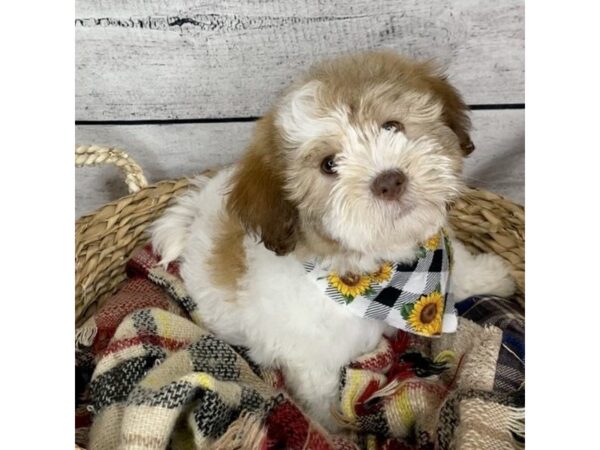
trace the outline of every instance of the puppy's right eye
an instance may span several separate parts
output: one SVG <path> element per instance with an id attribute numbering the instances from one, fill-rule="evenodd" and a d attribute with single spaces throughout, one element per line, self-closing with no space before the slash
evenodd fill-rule
<path id="1" fill-rule="evenodd" d="M 404 127 L 403 124 L 397 121 L 388 121 L 383 124 L 382 127 L 384 130 L 391 131 L 395 132 L 404 131 Z"/>
<path id="2" fill-rule="evenodd" d="M 321 172 L 327 175 L 332 175 L 336 173 L 336 169 L 335 171 L 336 166 L 333 155 L 330 155 L 323 159 L 320 166 Z"/>

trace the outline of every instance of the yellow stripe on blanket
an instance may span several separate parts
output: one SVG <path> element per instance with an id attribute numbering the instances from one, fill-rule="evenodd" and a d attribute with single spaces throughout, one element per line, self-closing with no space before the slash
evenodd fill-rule
<path id="1" fill-rule="evenodd" d="M 162 337 L 169 339 L 173 338 L 173 319 L 174 315 L 168 311 L 162 310 L 158 310 L 153 311 L 155 320 L 157 327 L 157 334 Z"/>
<path id="2" fill-rule="evenodd" d="M 410 390 L 406 386 L 393 397 L 393 401 L 394 405 L 399 413 L 400 418 L 402 422 L 406 429 L 410 429 L 414 425 L 415 421 L 415 416 L 411 402 Z"/>
<path id="3" fill-rule="evenodd" d="M 367 450 L 377 450 L 377 439 L 375 435 L 368 435 L 366 445 L 367 443 Z"/>
<path id="4" fill-rule="evenodd" d="M 214 377 L 204 372 L 193 373 L 187 374 L 179 378 L 173 378 L 169 377 L 169 373 L 160 367 L 150 372 L 143 381 L 144 388 L 158 389 L 171 383 L 181 381 L 185 381 L 195 386 L 214 391 L 216 381 Z"/>
<path id="5" fill-rule="evenodd" d="M 357 417 L 355 408 L 358 400 L 368 386 L 372 381 L 376 381 L 380 387 L 385 384 L 386 378 L 384 375 L 369 371 L 358 369 L 348 369 L 346 372 L 345 386 L 342 392 L 340 407 L 344 418 L 352 423 L 356 423 Z"/>
<path id="6" fill-rule="evenodd" d="M 357 371 L 352 369 L 348 369 L 346 383 L 343 394 L 341 404 L 342 413 L 344 414 L 345 418 L 355 422 L 356 420 L 355 408 L 356 400 L 360 393 L 361 382 L 364 377 L 361 371 Z"/>
<path id="7" fill-rule="evenodd" d="M 198 372 L 196 373 L 191 373 L 187 374 L 179 379 L 180 381 L 184 381 L 188 382 L 194 386 L 197 386 L 206 389 L 214 391 L 217 381 L 212 375 L 204 372 Z"/>
<path id="8" fill-rule="evenodd" d="M 214 390 L 215 388 L 215 381 L 214 377 L 206 373 L 199 373 L 195 374 L 195 381 L 202 387 L 206 389 Z"/>

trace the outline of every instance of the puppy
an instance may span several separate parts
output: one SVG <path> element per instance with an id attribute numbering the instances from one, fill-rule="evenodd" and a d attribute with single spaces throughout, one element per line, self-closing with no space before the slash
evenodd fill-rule
<path id="1" fill-rule="evenodd" d="M 179 259 L 184 284 L 197 306 L 198 320 L 202 320 L 215 334 L 231 344 L 249 347 L 251 359 L 262 365 L 280 367 L 292 395 L 310 416 L 334 432 L 336 428 L 330 409 L 336 407 L 340 369 L 356 357 L 375 348 L 382 335 L 400 328 L 432 336 L 457 327 L 449 294 L 460 300 L 474 294 L 511 295 L 515 289 L 506 263 L 491 253 L 475 256 L 441 230 L 447 225 L 447 207 L 461 192 L 462 159 L 475 149 L 469 137 L 470 122 L 466 106 L 457 92 L 431 64 L 411 61 L 390 52 L 374 52 L 339 58 L 317 65 L 286 90 L 271 110 L 258 122 L 251 142 L 241 162 L 211 178 L 197 180 L 198 187 L 179 199 L 152 227 L 152 244 L 165 263 Z M 388 301 L 385 311 L 368 314 L 369 303 L 403 270 L 427 253 L 422 245 L 433 237 L 433 246 L 453 257 L 436 283 L 449 286 L 426 297 L 434 306 L 420 307 L 420 316 L 413 318 L 418 300 L 406 307 L 401 295 L 394 305 Z M 361 303 L 362 313 L 349 307 Z M 388 278 L 382 281 L 383 267 Z"/>

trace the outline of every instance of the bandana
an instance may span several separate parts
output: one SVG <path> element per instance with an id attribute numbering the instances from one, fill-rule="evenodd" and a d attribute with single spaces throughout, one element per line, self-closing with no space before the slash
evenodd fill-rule
<path id="1" fill-rule="evenodd" d="M 395 328 L 423 336 L 438 336 L 443 332 L 448 334 L 457 330 L 457 318 L 453 299 L 449 289 L 450 272 L 452 261 L 452 251 L 447 233 L 443 229 L 418 247 L 415 261 L 409 264 L 384 262 L 376 272 L 370 273 L 341 275 L 334 272 L 330 272 L 315 261 L 303 263 L 308 277 L 331 299 L 359 317 L 381 320 Z"/>

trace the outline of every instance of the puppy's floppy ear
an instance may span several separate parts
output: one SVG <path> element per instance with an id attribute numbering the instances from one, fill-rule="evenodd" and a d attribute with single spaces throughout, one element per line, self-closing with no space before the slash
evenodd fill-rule
<path id="1" fill-rule="evenodd" d="M 298 236 L 298 210 L 287 197 L 284 188 L 284 167 L 281 154 L 277 144 L 277 138 L 272 116 L 269 114 L 257 122 L 255 133 L 251 144 L 232 177 L 230 194 L 227 201 L 227 208 L 228 212 L 238 218 L 246 230 L 260 236 L 262 241 L 266 248 L 273 251 L 278 255 L 284 255 L 294 250 Z"/>
<path id="2" fill-rule="evenodd" d="M 447 126 L 457 135 L 463 155 L 466 156 L 473 152 L 475 148 L 469 134 L 471 127 L 471 121 L 468 114 L 469 109 L 458 92 L 448 81 L 446 75 L 436 75 L 429 78 L 430 86 L 438 97 L 442 100 L 443 106 L 443 118 Z"/>

